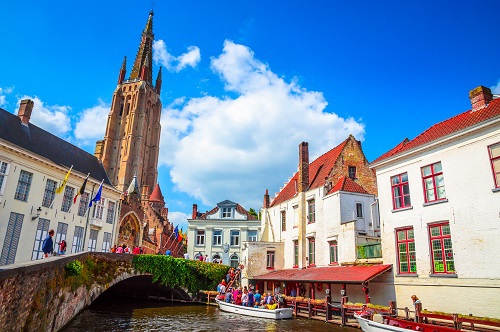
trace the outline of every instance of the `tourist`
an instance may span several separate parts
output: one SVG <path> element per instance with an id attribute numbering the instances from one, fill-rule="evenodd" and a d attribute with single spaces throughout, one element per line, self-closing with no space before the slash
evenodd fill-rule
<path id="1" fill-rule="evenodd" d="M 189 260 L 189 255 L 186 251 L 184 254 L 184 259 Z"/>
<path id="2" fill-rule="evenodd" d="M 231 291 L 233 290 L 230 288 L 229 288 L 227 293 L 225 295 L 225 302 L 227 303 L 231 303 L 233 299 Z"/>
<path id="3" fill-rule="evenodd" d="M 59 250 L 58 254 L 60 255 L 64 255 L 66 253 L 67 245 L 66 241 L 64 240 L 62 240 L 59 245 Z"/>
<path id="4" fill-rule="evenodd" d="M 273 298 L 271 294 L 272 293 L 267 293 L 266 302 L 266 304 L 271 304 L 273 302 Z"/>
<path id="5" fill-rule="evenodd" d="M 220 294 L 225 294 L 226 290 L 226 286 L 225 283 L 221 283 L 220 286 Z"/>
<path id="6" fill-rule="evenodd" d="M 117 245 L 116 247 L 116 243 L 111 249 L 111 253 L 116 253 Z"/>
<path id="7" fill-rule="evenodd" d="M 255 302 L 259 302 L 260 304 L 261 300 L 261 294 L 259 294 L 259 290 L 256 290 L 254 296 L 254 298 Z"/>
<path id="8" fill-rule="evenodd" d="M 134 246 L 132 253 L 135 255 L 140 254 L 140 250 L 138 246 Z"/>
<path id="9" fill-rule="evenodd" d="M 210 259 L 206 253 L 204 260 L 204 262 L 210 262 Z"/>
<path id="10" fill-rule="evenodd" d="M 53 229 L 49 230 L 47 237 L 44 240 L 42 246 L 42 250 L 44 254 L 43 257 L 48 258 L 50 253 L 51 255 L 53 252 L 53 242 L 52 237 L 54 234 L 54 230 Z"/>
<path id="11" fill-rule="evenodd" d="M 235 304 L 238 305 L 242 305 L 242 293 L 241 288 L 240 286 L 237 292 L 237 295 L 235 300 Z"/>
<path id="12" fill-rule="evenodd" d="M 244 306 L 248 306 L 248 293 L 247 289 L 244 289 L 241 300 L 242 301 L 242 305 Z"/>
<path id="13" fill-rule="evenodd" d="M 204 257 L 200 251 L 198 254 L 198 260 L 202 262 L 204 261 Z"/>
<path id="14" fill-rule="evenodd" d="M 254 305 L 254 295 L 252 290 L 249 290 L 248 293 L 248 305 L 249 307 L 253 307 Z"/>
<path id="15" fill-rule="evenodd" d="M 171 250 L 167 249 L 169 250 L 166 250 L 165 255 L 167 256 L 171 256 Z"/>
<path id="16" fill-rule="evenodd" d="M 281 293 L 281 289 L 279 285 L 277 285 L 274 289 L 274 293 L 275 295 Z"/>
<path id="17" fill-rule="evenodd" d="M 123 253 L 123 246 L 118 246 L 116 249 L 116 253 Z"/>
<path id="18" fill-rule="evenodd" d="M 418 316 L 422 309 L 422 303 L 418 298 L 416 295 L 412 295 L 411 297 L 415 310 L 415 322 L 419 322 L 419 318 Z"/>
<path id="19" fill-rule="evenodd" d="M 128 254 L 132 253 L 131 252 L 130 248 L 127 244 L 124 249 L 124 253 Z"/>
<path id="20" fill-rule="evenodd" d="M 226 275 L 226 280 L 227 284 L 229 284 L 231 280 L 231 275 L 230 271 L 231 271 L 230 269 Z"/>
<path id="21" fill-rule="evenodd" d="M 296 296 L 296 292 L 295 288 L 291 288 L 293 289 L 290 291 L 290 296 L 295 297 Z"/>

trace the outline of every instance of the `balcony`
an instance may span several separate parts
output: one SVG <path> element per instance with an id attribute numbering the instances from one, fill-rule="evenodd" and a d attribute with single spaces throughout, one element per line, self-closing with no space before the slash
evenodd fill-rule
<path id="1" fill-rule="evenodd" d="M 101 228 L 103 227 L 103 221 L 101 220 L 92 218 L 90 221 L 90 225 Z"/>
<path id="2" fill-rule="evenodd" d="M 356 250 L 357 252 L 357 259 L 365 259 L 382 258 L 382 254 L 381 243 L 373 243 L 369 244 L 365 244 L 357 246 Z"/>

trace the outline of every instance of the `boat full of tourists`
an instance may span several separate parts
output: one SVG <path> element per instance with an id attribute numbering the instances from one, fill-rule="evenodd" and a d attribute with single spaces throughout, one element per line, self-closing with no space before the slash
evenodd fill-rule
<path id="1" fill-rule="evenodd" d="M 216 299 L 220 309 L 225 312 L 233 313 L 255 317 L 279 320 L 284 319 L 288 319 L 292 318 L 293 308 L 287 308 L 265 309 L 250 307 L 228 303 Z"/>
<path id="2" fill-rule="evenodd" d="M 429 332 L 458 332 L 455 329 L 447 327 L 436 325 L 423 323 L 419 323 L 389 316 L 373 315 L 373 319 L 363 318 L 361 313 L 355 313 L 354 316 L 357 320 L 361 328 L 365 332 L 406 332 L 410 331 Z"/>

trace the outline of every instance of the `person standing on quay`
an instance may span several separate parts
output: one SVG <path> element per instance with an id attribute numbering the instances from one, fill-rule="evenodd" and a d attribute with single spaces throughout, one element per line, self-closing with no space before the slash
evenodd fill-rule
<path id="1" fill-rule="evenodd" d="M 49 231 L 47 236 L 44 240 L 42 246 L 42 250 L 44 254 L 44 258 L 46 258 L 51 254 L 53 253 L 53 242 L 52 237 L 54 234 L 54 230 L 52 229 L 50 230 Z"/>

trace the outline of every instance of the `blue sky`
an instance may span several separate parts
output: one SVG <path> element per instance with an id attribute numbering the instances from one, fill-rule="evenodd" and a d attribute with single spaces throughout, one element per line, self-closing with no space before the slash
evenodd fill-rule
<path id="1" fill-rule="evenodd" d="M 312 159 L 332 148 L 351 134 L 363 141 L 365 155 L 371 161 L 407 137 L 411 139 L 432 125 L 471 108 L 467 92 L 480 84 L 500 92 L 500 47 L 495 38 L 500 30 L 499 1 L 220 1 L 156 1 L 154 8 L 155 58 L 154 78 L 160 65 L 164 67 L 161 99 L 163 104 L 159 180 L 173 223 L 180 223 L 190 215 L 193 202 L 203 211 L 209 210 L 218 202 L 228 199 L 259 210 L 266 188 L 273 196 L 297 169 L 298 143 L 308 140 Z M 127 56 L 129 74 L 151 6 L 151 1 L 24 1 L 3 3 L 0 24 L 0 107 L 15 113 L 19 100 L 29 96 L 36 101 L 32 122 L 92 153 L 97 140 L 103 137 L 107 114 L 123 57 Z"/>

